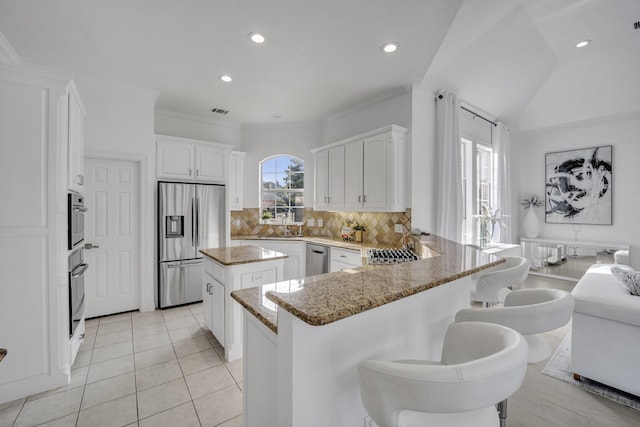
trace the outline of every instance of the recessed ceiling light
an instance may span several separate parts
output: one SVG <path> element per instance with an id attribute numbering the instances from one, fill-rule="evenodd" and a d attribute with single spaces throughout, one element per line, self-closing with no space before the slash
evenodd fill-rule
<path id="1" fill-rule="evenodd" d="M 386 53 L 391 53 L 395 52 L 398 48 L 398 43 L 396 42 L 386 42 L 381 48 L 382 51 Z"/>
<path id="2" fill-rule="evenodd" d="M 277 113 L 273 113 L 272 115 L 271 113 L 271 117 L 275 119 L 278 119 L 282 117 L 282 115 Z"/>
<path id="3" fill-rule="evenodd" d="M 262 34 L 258 32 L 253 32 L 248 34 L 248 39 L 257 44 L 260 44 L 265 42 L 265 36 Z"/>
<path id="4" fill-rule="evenodd" d="M 219 78 L 222 81 L 227 83 L 232 81 L 234 79 L 228 75 L 220 75 Z"/>
<path id="5" fill-rule="evenodd" d="M 587 39 L 588 40 L 584 40 L 576 44 L 576 47 L 579 48 L 584 47 L 591 43 L 591 40 Z"/>

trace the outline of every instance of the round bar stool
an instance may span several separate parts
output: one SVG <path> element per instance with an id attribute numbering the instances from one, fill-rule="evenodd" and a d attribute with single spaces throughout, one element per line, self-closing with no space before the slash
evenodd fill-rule
<path id="1" fill-rule="evenodd" d="M 556 329 L 566 324 L 572 316 L 574 303 L 574 298 L 570 293 L 555 289 L 520 289 L 509 293 L 505 298 L 504 307 L 480 308 L 471 308 L 460 310 L 455 317 L 455 322 L 466 322 L 473 321 L 494 323 L 506 326 L 515 330 L 523 335 L 529 346 L 529 353 L 528 364 L 534 364 L 546 359 L 551 355 L 551 347 L 538 334 Z"/>
<path id="2" fill-rule="evenodd" d="M 494 427 L 502 425 L 496 406 L 502 402 L 506 411 L 506 399 L 519 389 L 526 371 L 528 350 L 526 342 L 520 334 L 513 330 L 499 325 L 475 322 L 461 322 L 450 325 L 446 333 L 440 361 L 407 360 L 393 361 L 367 360 L 361 363 L 358 369 L 362 402 L 368 414 L 379 427 L 415 427 L 419 426 Z"/>
<path id="3" fill-rule="evenodd" d="M 494 268 L 477 273 L 471 276 L 472 281 L 471 290 L 471 301 L 481 301 L 484 307 L 488 307 L 500 301 L 501 290 L 512 287 L 521 283 L 525 280 L 528 274 L 530 264 L 528 259 L 523 257 L 504 257 L 506 262 L 498 265 Z"/>

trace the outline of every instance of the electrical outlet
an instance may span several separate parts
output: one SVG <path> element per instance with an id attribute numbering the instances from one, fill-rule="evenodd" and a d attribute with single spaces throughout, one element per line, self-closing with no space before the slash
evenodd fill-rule
<path id="1" fill-rule="evenodd" d="M 316 226 L 315 225 L 315 219 L 312 218 L 307 220 L 307 226 L 312 227 Z"/>
<path id="2" fill-rule="evenodd" d="M 318 219 L 317 221 L 317 225 L 318 227 L 322 227 L 323 225 L 323 221 L 322 219 Z"/>
<path id="3" fill-rule="evenodd" d="M 241 225 L 241 221 L 240 219 L 236 219 L 235 222 L 236 227 L 240 227 Z"/>
<path id="4" fill-rule="evenodd" d="M 395 224 L 395 232 L 398 233 L 403 233 L 403 225 L 401 224 Z"/>

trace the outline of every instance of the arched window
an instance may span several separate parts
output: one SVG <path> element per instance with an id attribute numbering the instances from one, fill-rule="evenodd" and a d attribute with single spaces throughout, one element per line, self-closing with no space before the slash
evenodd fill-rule
<path id="1" fill-rule="evenodd" d="M 270 220 L 281 223 L 286 219 L 287 223 L 303 222 L 304 194 L 304 161 L 294 156 L 284 154 L 268 157 L 260 162 L 260 210 L 263 222 Z"/>

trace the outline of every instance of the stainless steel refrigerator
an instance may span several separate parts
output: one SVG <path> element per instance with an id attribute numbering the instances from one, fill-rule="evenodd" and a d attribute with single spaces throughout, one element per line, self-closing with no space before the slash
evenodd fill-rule
<path id="1" fill-rule="evenodd" d="M 205 248 L 216 248 L 225 246 L 225 185 L 158 182 L 158 226 L 159 264 L 158 279 L 158 306 L 162 308 L 199 301 L 203 299 L 202 279 L 203 271 L 203 260 L 199 250 Z"/>

